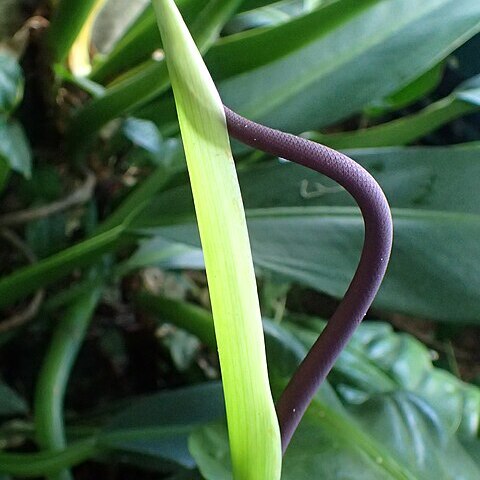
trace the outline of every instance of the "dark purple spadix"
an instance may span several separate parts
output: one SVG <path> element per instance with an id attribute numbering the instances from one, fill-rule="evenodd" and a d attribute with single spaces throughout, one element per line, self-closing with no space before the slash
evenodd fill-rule
<path id="1" fill-rule="evenodd" d="M 330 148 L 293 135 L 281 132 L 256 123 L 244 118 L 225 107 L 228 130 L 233 137 L 250 146 L 310 168 L 327 176 L 338 183 L 350 193 L 360 208 L 364 220 L 365 230 L 364 244 L 359 264 L 354 276 L 342 301 L 325 328 L 293 376 L 277 403 L 277 411 L 284 453 L 299 423 L 317 390 L 331 369 L 336 359 L 367 312 L 379 288 L 385 273 L 391 252 L 393 233 L 393 228 L 390 208 L 383 192 L 373 177 L 352 159 Z"/>

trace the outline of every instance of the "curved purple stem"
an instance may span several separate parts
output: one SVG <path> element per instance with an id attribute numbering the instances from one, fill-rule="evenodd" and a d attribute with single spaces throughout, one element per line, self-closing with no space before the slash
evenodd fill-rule
<path id="1" fill-rule="evenodd" d="M 325 328 L 291 379 L 277 403 L 277 411 L 284 453 L 299 423 L 317 390 L 331 369 L 336 359 L 367 312 L 382 282 L 391 253 L 393 230 L 390 208 L 383 192 L 373 177 L 364 169 L 350 158 L 330 148 L 293 135 L 269 128 L 246 119 L 225 107 L 228 130 L 233 137 L 250 146 L 310 168 L 331 178 L 345 188 L 352 196 L 360 208 L 364 221 L 365 229 L 364 244 L 360 260 L 354 276 L 342 301 Z"/>

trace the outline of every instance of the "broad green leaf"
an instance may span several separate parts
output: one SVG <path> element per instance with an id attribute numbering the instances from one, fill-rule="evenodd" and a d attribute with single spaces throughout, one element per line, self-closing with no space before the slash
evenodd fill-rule
<path id="1" fill-rule="evenodd" d="M 220 42 L 206 54 L 206 62 L 218 85 L 220 93 L 226 105 L 248 117 L 277 128 L 296 133 L 332 124 L 360 111 L 373 102 L 393 93 L 433 67 L 480 29 L 480 4 L 475 0 L 430 0 L 420 4 L 415 0 L 381 0 L 373 1 L 341 0 L 274 28 L 244 33 L 228 37 Z M 143 109 L 142 114 L 160 124 L 174 121 L 172 106 L 166 99 Z"/>
<path id="2" fill-rule="evenodd" d="M 376 323 L 365 323 L 360 326 L 346 350 L 342 353 L 329 378 L 344 401 L 344 409 L 332 408 L 316 397 L 296 433 L 284 459 L 283 479 L 339 478 L 352 479 L 439 479 L 476 479 L 480 471 L 480 464 L 461 443 L 469 443 L 479 446 L 477 433 L 480 411 L 480 389 L 464 384 L 447 372 L 432 367 L 428 350 L 410 336 L 393 332 L 389 325 Z M 225 429 L 223 425 L 201 428 L 190 437 L 190 448 L 205 478 L 212 480 L 231 478 Z M 282 324 L 304 343 L 305 349 L 310 346 L 324 325 L 313 319 L 304 316 L 301 328 L 288 322 Z M 447 391 L 453 395 L 451 401 L 446 401 Z M 460 425 L 469 425 L 466 430 Z"/>
<path id="3" fill-rule="evenodd" d="M 480 219 L 478 215 L 420 210 L 394 209 L 395 244 L 388 272 L 374 304 L 377 308 L 440 320 L 449 321 L 477 322 L 480 305 L 477 293 L 480 282 L 479 272 L 470 266 L 480 260 L 480 246 L 477 240 L 480 230 Z M 289 208 L 254 210 L 247 211 L 248 222 L 255 264 L 259 270 L 273 272 L 281 278 L 306 285 L 336 297 L 342 297 L 354 273 L 363 241 L 363 222 L 356 209 L 348 207 L 293 207 Z M 191 245 L 199 245 L 195 224 L 186 223 L 182 225 L 158 227 L 149 230 L 170 240 Z M 457 298 L 459 302 L 451 303 L 451 298 Z"/>
<path id="4" fill-rule="evenodd" d="M 478 231 L 478 204 L 476 179 L 480 173 L 478 159 L 480 147 L 477 143 L 447 148 L 431 147 L 415 148 L 356 150 L 348 153 L 370 171 L 382 185 L 391 204 L 395 209 L 396 235 L 391 265 L 376 304 L 390 311 L 399 311 L 435 319 L 477 322 L 480 309 L 477 293 L 480 279 L 471 264 L 480 253 L 475 238 Z M 317 173 L 290 163 L 272 162 L 241 171 L 240 180 L 247 210 L 252 213 L 250 224 L 256 266 L 338 296 L 342 296 L 354 270 L 362 242 L 362 223 L 360 217 L 347 208 L 354 203 L 345 191 Z M 195 226 L 166 226 L 174 222 L 188 223 L 193 210 L 187 187 L 183 186 L 163 193 L 149 211 L 149 219 L 138 219 L 144 225 L 165 225 L 157 231 L 170 240 L 198 246 L 193 240 Z M 454 296 L 459 302 L 448 302 Z"/>
<path id="5" fill-rule="evenodd" d="M 188 468 L 193 468 L 195 463 L 188 450 L 187 440 L 190 433 L 200 426 L 224 417 L 225 409 L 221 383 L 213 382 L 155 394 L 132 400 L 131 405 L 112 418 L 99 435 L 99 446 L 105 448 L 159 458 L 168 461 L 177 463 Z"/>
<path id="6" fill-rule="evenodd" d="M 385 192 L 391 206 L 403 209 L 417 209 L 475 214 L 479 214 L 478 193 L 476 187 L 480 169 L 478 159 L 480 155 L 480 142 L 446 147 L 420 147 L 364 149 L 350 150 L 346 152 L 375 176 Z M 355 205 L 347 193 L 331 181 L 315 172 L 292 163 L 273 161 L 240 172 L 240 181 L 247 209 L 265 209 L 275 207 L 349 206 Z M 166 209 L 162 204 L 170 205 L 170 212 L 185 216 L 192 211 L 191 200 L 185 199 L 186 185 L 163 193 L 158 200 L 158 211 L 163 213 Z"/>
<path id="7" fill-rule="evenodd" d="M 0 116 L 7 115 L 12 112 L 21 100 L 23 96 L 23 91 L 24 83 L 22 70 L 15 56 L 7 50 L 2 49 L 0 48 Z"/>
<path id="8" fill-rule="evenodd" d="M 31 174 L 32 161 L 30 148 L 26 137 L 22 127 L 18 122 L 12 120 L 6 121 L 0 117 L 0 160 L 7 168 L 22 174 L 25 178 L 30 178 Z"/>
<path id="9" fill-rule="evenodd" d="M 433 0 L 419 4 L 414 0 L 394 0 L 375 2 L 350 2 L 343 0 L 290 22 L 299 29 L 298 43 L 288 47 L 289 54 L 251 70 L 245 75 L 240 75 L 220 83 L 219 90 L 226 104 L 249 117 L 288 131 L 297 132 L 308 129 L 308 125 L 331 124 L 357 112 L 367 104 L 391 93 L 431 68 L 463 42 L 480 30 L 480 6 L 476 0 Z M 225 42 L 238 65 L 247 52 L 239 49 L 234 55 L 234 42 Z M 278 51 L 282 52 L 282 43 L 290 42 L 292 32 L 285 31 L 286 35 L 273 44 Z M 261 53 L 261 44 L 256 49 L 256 59 Z M 216 52 L 211 51 L 211 61 L 219 61 L 212 57 Z M 444 23 L 447 16 L 450 22 Z"/>
<path id="10" fill-rule="evenodd" d="M 276 479 L 280 477 L 281 463 L 280 433 L 269 384 L 259 304 L 243 205 L 229 142 L 223 106 L 216 89 L 190 34 L 172 0 L 155 0 L 154 5 L 164 46 L 175 97 L 204 255 L 221 366 L 231 447 L 233 468 L 238 479 L 257 477 Z"/>
<path id="11" fill-rule="evenodd" d="M 376 398 L 380 394 L 393 394 L 398 391 L 411 392 L 419 396 L 435 409 L 436 414 L 441 421 L 445 432 L 450 435 L 458 435 L 463 440 L 475 439 L 480 421 L 480 388 L 463 382 L 453 375 L 432 365 L 431 352 L 421 343 L 409 335 L 401 333 L 395 333 L 390 325 L 382 323 L 364 322 L 337 361 L 333 373 L 329 378 L 345 401 L 354 405 L 361 405 L 367 400 Z M 307 316 L 288 319 L 297 325 L 288 324 L 289 330 L 308 348 L 316 339 L 319 332 L 325 327 L 325 322 Z"/>

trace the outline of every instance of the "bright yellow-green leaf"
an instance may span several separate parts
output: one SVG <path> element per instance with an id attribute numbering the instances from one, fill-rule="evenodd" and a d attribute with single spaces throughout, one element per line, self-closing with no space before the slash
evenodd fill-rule
<path id="1" fill-rule="evenodd" d="M 269 386 L 260 311 L 246 222 L 240 191 L 230 147 L 222 103 L 211 78 L 173 0 L 153 0 L 165 51 L 175 98 L 196 209 L 197 218 L 204 254 L 222 373 L 234 475 L 235 479 L 253 480 L 257 479 L 274 480 L 280 478 L 281 462 L 281 447 L 278 423 Z"/>

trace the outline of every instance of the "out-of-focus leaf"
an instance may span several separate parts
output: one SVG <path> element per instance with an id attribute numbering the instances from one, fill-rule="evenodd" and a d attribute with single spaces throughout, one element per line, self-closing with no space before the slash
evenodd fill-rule
<path id="1" fill-rule="evenodd" d="M 96 18 L 93 30 L 93 40 L 95 47 L 99 52 L 106 53 L 110 51 L 112 47 L 149 3 L 149 0 L 107 0 L 103 8 Z"/>
<path id="2" fill-rule="evenodd" d="M 153 295 L 147 292 L 143 292 L 136 297 L 136 303 L 144 310 L 159 317 L 161 321 L 170 323 L 197 336 L 203 342 L 211 348 L 216 350 L 216 342 L 214 329 L 213 318 L 211 314 L 198 306 L 160 296 Z"/>
<path id="3" fill-rule="evenodd" d="M 170 242 L 160 237 L 155 237 L 142 241 L 138 249 L 121 267 L 121 271 L 129 271 L 150 266 L 154 266 L 168 270 L 193 269 L 204 269 L 204 261 L 201 249 L 181 244 Z"/>
<path id="4" fill-rule="evenodd" d="M 133 118 L 129 118 L 124 122 L 123 131 L 126 137 L 134 144 L 154 154 L 159 154 L 162 147 L 162 139 L 156 126 L 151 122 Z"/>
<path id="5" fill-rule="evenodd" d="M 28 411 L 28 407 L 26 401 L 22 398 L 14 391 L 4 383 L 0 383 L 0 417 L 2 416 L 25 415 Z"/>
<path id="6" fill-rule="evenodd" d="M 473 77 L 466 81 L 457 88 L 454 94 L 457 98 L 473 105 L 480 107 L 480 74 L 474 77 Z"/>
<path id="7" fill-rule="evenodd" d="M 32 159 L 29 145 L 22 128 L 18 122 L 11 120 L 7 121 L 0 119 L 0 161 L 9 168 L 21 174 L 28 179 L 31 175 L 31 171 Z"/>
<path id="8" fill-rule="evenodd" d="M 102 255 L 115 249 L 122 239 L 125 227 L 121 225 L 88 239 L 40 261 L 36 264 L 18 269 L 13 273 L 0 279 L 0 308 L 7 306 L 38 289 L 49 285 L 71 272 L 75 268 L 89 265 L 98 260 Z"/>
<path id="9" fill-rule="evenodd" d="M 162 47 L 161 39 L 159 33 L 153 8 L 150 2 L 145 9 L 131 25 L 120 40 L 116 44 L 106 57 L 98 61 L 91 74 L 91 79 L 97 82 L 104 82 L 112 76 L 121 74 L 122 72 L 139 64 L 150 58 L 154 50 L 158 49 Z M 178 0 L 176 3 L 184 18 L 187 24 L 191 25 L 195 18 L 207 5 L 209 0 Z"/>
<path id="10" fill-rule="evenodd" d="M 119 116 L 129 113 L 167 90 L 170 83 L 166 65 L 163 58 L 157 61 L 152 61 L 143 66 L 133 75 L 128 75 L 121 81 L 105 91 L 104 95 L 99 98 L 92 100 L 89 104 L 79 111 L 78 115 L 73 119 L 70 129 L 68 142 L 72 150 L 76 151 L 85 148 L 86 140 L 90 140 L 105 124 Z M 208 4 L 195 20 L 191 27 L 192 34 L 196 41 L 199 49 L 203 51 L 207 50 L 216 39 L 222 27 L 238 6 L 240 0 L 209 0 Z"/>
<path id="11" fill-rule="evenodd" d="M 193 430 L 199 426 L 221 418 L 225 415 L 225 409 L 221 384 L 214 382 L 156 394 L 135 400 L 130 406 L 112 419 L 99 435 L 99 444 L 103 447 L 133 453 L 138 453 L 176 463 L 188 468 L 192 468 L 196 465 L 188 450 L 187 442 L 188 436 Z"/>
<path id="12" fill-rule="evenodd" d="M 16 57 L 12 54 L 5 50 L 0 49 L 0 115 L 5 115 L 11 113 L 21 100 L 23 95 L 23 88 L 24 84 L 22 71 Z"/>
<path id="13" fill-rule="evenodd" d="M 32 250 L 38 258 L 44 258 L 57 252 L 67 247 L 66 228 L 66 220 L 65 215 L 62 213 L 27 223 L 26 230 L 26 239 Z"/>
<path id="14" fill-rule="evenodd" d="M 22 19 L 22 6 L 20 0 L 3 0 L 0 4 L 0 41 L 2 41 L 15 33 L 21 25 Z"/>
<path id="15" fill-rule="evenodd" d="M 50 27 L 48 31 L 48 43 L 55 62 L 61 62 L 65 59 L 91 13 L 94 10 L 98 0 L 84 0 L 80 2 L 68 0 L 59 0 L 56 5 L 53 16 L 50 22 Z"/>
<path id="16" fill-rule="evenodd" d="M 224 33 L 229 34 L 233 34 L 254 28 L 267 27 L 271 27 L 288 21 L 295 17 L 299 16 L 305 13 L 306 7 L 303 1 L 293 0 L 284 0 L 275 2 L 273 4 L 256 9 L 252 11 L 242 12 L 233 17 L 231 21 L 225 26 Z"/>

